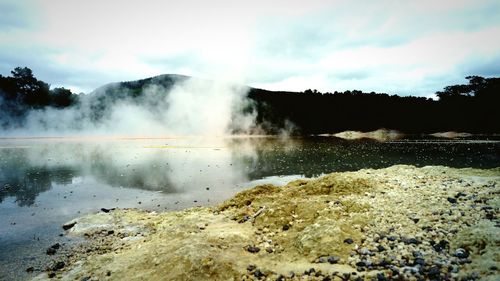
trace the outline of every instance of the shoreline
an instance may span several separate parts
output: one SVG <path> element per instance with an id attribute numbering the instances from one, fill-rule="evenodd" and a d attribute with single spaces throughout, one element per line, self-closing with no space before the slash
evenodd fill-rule
<path id="1" fill-rule="evenodd" d="M 301 280 L 305 278 L 309 280 L 406 280 L 450 278 L 457 279 L 463 277 L 493 280 L 499 275 L 500 252 L 498 235 L 500 199 L 500 168 L 485 170 L 465 168 L 459 169 L 436 166 L 419 168 L 399 165 L 379 170 L 366 169 L 355 172 L 333 173 L 317 179 L 293 181 L 282 187 L 263 185 L 245 190 L 217 206 L 191 208 L 183 211 L 156 213 L 132 209 L 107 210 L 79 218 L 65 224 L 67 237 L 86 237 L 86 242 L 76 247 L 60 250 L 47 272 L 36 276 L 34 280 L 60 279 L 65 280 L 199 280 L 208 279 L 231 280 Z"/>

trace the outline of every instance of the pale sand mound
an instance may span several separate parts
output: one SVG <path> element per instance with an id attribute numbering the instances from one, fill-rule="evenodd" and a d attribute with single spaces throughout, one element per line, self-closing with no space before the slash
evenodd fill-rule
<path id="1" fill-rule="evenodd" d="M 71 257 L 57 257 L 65 262 L 62 270 L 56 267 L 50 272 L 56 279 L 71 280 L 250 280 L 254 279 L 281 280 L 350 280 L 391 279 L 408 280 L 468 277 L 494 280 L 498 275 L 500 237 L 498 227 L 500 169 L 489 170 L 457 169 L 433 167 L 394 166 L 386 169 L 331 174 L 316 180 L 297 180 L 283 187 L 263 185 L 242 192 L 218 206 L 210 208 L 194 208 L 179 212 L 149 213 L 137 210 L 118 210 L 90 215 L 76 220 L 68 235 L 86 236 L 90 242 L 75 250 Z M 48 274 L 44 273 L 35 279 L 46 279 Z"/>
<path id="2" fill-rule="evenodd" d="M 379 129 L 378 130 L 369 132 L 351 131 L 346 131 L 334 134 L 333 136 L 344 139 L 351 140 L 363 139 L 364 138 L 373 139 L 379 141 L 387 141 L 400 139 L 405 135 L 395 130 Z M 322 135 L 325 136 L 327 135 Z"/>
<path id="3" fill-rule="evenodd" d="M 456 138 L 460 138 L 473 136 L 472 134 L 468 133 L 460 132 L 456 132 L 450 131 L 448 132 L 439 132 L 431 134 L 430 135 L 435 137 L 444 138 L 449 138 L 451 139 Z"/>

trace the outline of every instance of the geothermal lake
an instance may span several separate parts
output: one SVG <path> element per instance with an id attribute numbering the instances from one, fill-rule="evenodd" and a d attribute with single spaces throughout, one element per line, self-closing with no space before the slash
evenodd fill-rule
<path id="1" fill-rule="evenodd" d="M 428 137 L 418 137 L 382 142 L 367 139 L 359 140 L 346 140 L 330 137 L 291 138 L 287 139 L 268 137 L 198 138 L 145 138 L 60 138 L 0 139 L 0 280 L 27 279 L 42 270 L 42 264 L 51 257 L 45 254 L 46 248 L 55 243 L 71 243 L 64 237 L 59 236 L 63 231 L 60 225 L 76 217 L 105 208 L 138 208 L 161 211 L 214 204 L 226 199 L 243 189 L 261 183 L 283 184 L 298 177 L 315 177 L 325 173 L 356 170 L 364 168 L 381 168 L 399 164 L 408 164 L 417 166 L 438 165 L 457 167 L 491 168 L 500 166 L 500 137 L 481 137 L 447 140 Z M 28 267 L 34 267 L 35 273 L 25 273 Z"/>

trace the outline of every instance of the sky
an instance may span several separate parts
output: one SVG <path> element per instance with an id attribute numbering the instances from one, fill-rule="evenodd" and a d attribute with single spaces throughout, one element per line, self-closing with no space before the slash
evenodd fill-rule
<path id="1" fill-rule="evenodd" d="M 78 92 L 88 92 L 109 82 L 134 80 L 167 73 L 181 74 L 210 79 L 236 82 L 265 89 L 300 91 L 311 88 L 324 92 L 329 91 L 359 90 L 431 97 L 445 86 L 465 82 L 465 75 L 479 75 L 487 77 L 500 76 L 500 0 L 407 1 L 403 0 L 358 1 L 316 0 L 261 1 L 219 0 L 206 1 L 184 0 L 142 0 L 138 1 L 116 0 L 0 0 L 0 74 L 7 76 L 15 66 L 26 66 L 32 69 L 36 77 L 56 87 L 63 86 Z"/>

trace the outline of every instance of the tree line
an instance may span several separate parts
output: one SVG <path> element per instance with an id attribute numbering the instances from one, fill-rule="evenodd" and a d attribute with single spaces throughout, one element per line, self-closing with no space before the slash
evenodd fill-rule
<path id="1" fill-rule="evenodd" d="M 467 76 L 468 84 L 447 86 L 443 90 L 436 93 L 438 100 L 422 97 L 390 95 L 383 93 L 365 93 L 357 90 L 341 92 L 325 93 L 309 89 L 303 92 L 273 92 L 261 89 L 251 89 L 248 96 L 255 101 L 257 120 L 268 131 L 278 132 L 280 128 L 285 127 L 287 122 L 292 122 L 300 134 L 311 134 L 334 133 L 348 130 L 371 131 L 382 128 L 391 129 L 407 133 L 430 133 L 444 131 L 458 131 L 474 133 L 500 133 L 500 78 L 486 78 L 478 76 Z"/>
<path id="2" fill-rule="evenodd" d="M 254 113 L 256 117 L 256 126 L 271 134 L 278 133 L 285 128 L 291 127 L 296 134 L 311 134 L 334 133 L 349 130 L 370 131 L 383 128 L 396 130 L 407 133 L 430 133 L 442 131 L 459 131 L 475 133 L 500 133 L 500 78 L 486 78 L 478 76 L 467 76 L 468 83 L 461 85 L 451 85 L 436 93 L 438 100 L 421 97 L 391 95 L 373 92 L 367 93 L 358 90 L 339 92 L 321 92 L 309 89 L 301 92 L 270 91 L 251 87 L 247 95 L 250 101 L 242 113 Z M 50 85 L 36 78 L 30 68 L 17 66 L 8 77 L 0 76 L 0 128 L 22 126 L 25 117 L 30 110 L 49 108 L 65 108 L 77 106 L 82 102 L 80 96 L 65 88 L 50 89 Z M 104 100 L 130 98 L 140 104 L 144 88 L 151 84 L 160 84 L 168 90 L 177 82 L 188 78 L 175 75 L 162 75 L 156 77 L 130 82 L 113 83 L 113 87 L 105 87 L 93 94 L 95 100 L 90 103 L 90 112 L 98 119 L 106 115 L 101 111 L 106 111 Z"/>
<path id="3" fill-rule="evenodd" d="M 36 78 L 30 68 L 26 67 L 17 67 L 11 71 L 11 76 L 4 76 L 0 75 L 0 127 L 15 126 L 21 126 L 24 118 L 29 111 L 35 109 L 42 109 L 48 107 L 63 108 L 75 105 L 78 101 L 78 95 L 74 94 L 70 90 L 63 87 L 58 87 L 51 90 L 49 84 Z"/>

